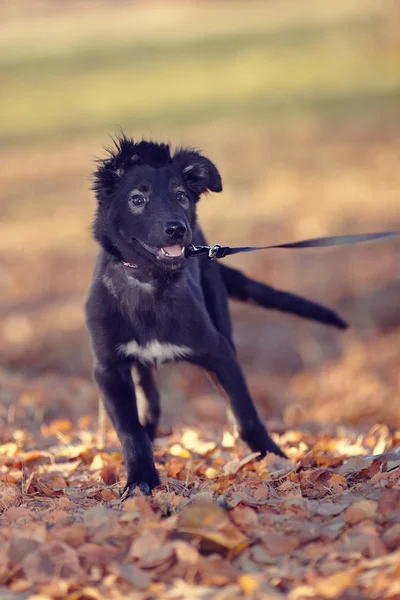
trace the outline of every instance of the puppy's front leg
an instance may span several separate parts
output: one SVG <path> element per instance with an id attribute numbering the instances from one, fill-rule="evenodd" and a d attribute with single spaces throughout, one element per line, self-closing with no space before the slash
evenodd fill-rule
<path id="1" fill-rule="evenodd" d="M 152 489 L 161 483 L 155 467 L 151 443 L 145 428 L 141 425 L 139 420 L 134 386 L 131 375 L 129 364 L 106 365 L 96 364 L 94 376 L 101 393 L 105 408 L 115 428 L 122 445 L 125 464 L 127 469 L 127 483 L 123 493 L 132 491 L 137 485 L 144 494 L 149 495 Z"/>
<path id="2" fill-rule="evenodd" d="M 243 374 L 234 352 L 227 340 L 221 336 L 218 346 L 209 354 L 200 360 L 199 364 L 207 369 L 218 385 L 222 387 L 228 398 L 232 411 L 237 423 L 240 436 L 254 452 L 260 452 L 263 456 L 268 452 L 272 452 L 278 455 L 285 457 L 284 453 L 270 437 L 266 428 L 260 419 L 251 397 Z"/>

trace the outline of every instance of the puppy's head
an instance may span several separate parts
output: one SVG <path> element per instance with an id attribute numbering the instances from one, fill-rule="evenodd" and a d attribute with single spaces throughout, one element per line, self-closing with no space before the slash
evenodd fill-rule
<path id="1" fill-rule="evenodd" d="M 93 228 L 95 239 L 106 249 L 122 260 L 137 263 L 141 266 L 154 266 L 170 269 L 178 269 L 185 265 L 184 249 L 191 243 L 196 221 L 196 205 L 202 193 L 207 191 L 220 192 L 222 188 L 221 177 L 216 167 L 211 161 L 194 150 L 180 148 L 171 156 L 169 145 L 144 141 L 136 142 L 122 135 L 115 140 L 113 148 L 107 150 L 107 156 L 99 161 L 94 176 L 94 189 L 97 200 L 97 210 Z"/>

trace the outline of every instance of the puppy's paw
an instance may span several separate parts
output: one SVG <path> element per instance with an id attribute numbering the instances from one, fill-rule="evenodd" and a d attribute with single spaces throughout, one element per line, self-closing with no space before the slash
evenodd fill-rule
<path id="1" fill-rule="evenodd" d="M 138 488 L 145 496 L 150 496 L 153 489 L 159 485 L 160 485 L 160 479 L 158 474 L 155 470 L 146 474 L 142 473 L 136 473 L 136 475 L 130 476 L 127 483 L 124 488 L 121 494 L 121 499 L 124 500 L 131 496 L 134 491 Z"/>
<path id="2" fill-rule="evenodd" d="M 252 423 L 243 430 L 240 433 L 241 438 L 245 441 L 253 452 L 260 452 L 262 457 L 266 455 L 267 452 L 271 452 L 284 458 L 287 458 L 285 454 L 276 443 L 272 440 L 265 427 L 260 421 L 255 423 Z"/>

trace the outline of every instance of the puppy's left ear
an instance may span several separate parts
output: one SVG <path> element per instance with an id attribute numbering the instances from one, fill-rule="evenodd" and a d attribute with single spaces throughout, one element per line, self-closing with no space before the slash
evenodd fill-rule
<path id="1" fill-rule="evenodd" d="M 222 182 L 220 174 L 216 166 L 210 160 L 199 153 L 193 150 L 178 149 L 173 156 L 173 162 L 178 169 L 188 188 L 199 196 L 205 191 L 222 192 Z"/>

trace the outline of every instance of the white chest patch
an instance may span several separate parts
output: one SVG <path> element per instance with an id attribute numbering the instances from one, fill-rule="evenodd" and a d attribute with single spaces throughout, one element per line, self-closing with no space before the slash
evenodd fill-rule
<path id="1" fill-rule="evenodd" d="M 148 343 L 144 346 L 140 346 L 136 341 L 132 341 L 125 344 L 121 344 L 119 347 L 120 352 L 121 352 L 127 356 L 135 356 L 140 362 L 162 362 L 174 360 L 179 358 L 183 358 L 190 355 L 192 351 L 189 347 L 160 342 L 155 340 Z"/>

